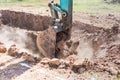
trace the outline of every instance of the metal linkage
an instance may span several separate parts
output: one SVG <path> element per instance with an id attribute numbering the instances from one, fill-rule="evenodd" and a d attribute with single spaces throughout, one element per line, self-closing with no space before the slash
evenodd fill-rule
<path id="1" fill-rule="evenodd" d="M 52 0 L 50 4 L 49 2 L 50 11 L 51 9 L 52 21 L 52 25 L 55 30 L 57 33 L 62 31 L 67 30 L 67 29 L 72 27 L 72 8 L 73 0 L 60 0 L 60 5 L 55 3 L 54 4 L 54 0 Z M 59 12 L 61 15 L 58 15 Z"/>

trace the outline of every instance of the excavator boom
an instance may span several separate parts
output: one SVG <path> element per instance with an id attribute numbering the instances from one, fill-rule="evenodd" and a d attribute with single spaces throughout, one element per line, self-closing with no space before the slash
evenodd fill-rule
<path id="1" fill-rule="evenodd" d="M 72 26 L 72 14 L 73 0 L 60 0 L 60 3 L 58 4 L 53 1 L 55 0 L 53 0 L 47 5 L 50 7 L 52 19 L 51 20 L 51 24 L 50 28 L 47 29 L 49 30 L 46 30 L 38 35 L 37 40 L 36 42 L 40 52 L 46 57 L 47 57 L 51 58 L 56 57 L 56 53 L 58 53 L 63 49 L 57 45 L 61 45 L 62 44 L 61 41 L 62 41 L 66 42 L 65 41 L 70 39 L 70 35 Z"/>

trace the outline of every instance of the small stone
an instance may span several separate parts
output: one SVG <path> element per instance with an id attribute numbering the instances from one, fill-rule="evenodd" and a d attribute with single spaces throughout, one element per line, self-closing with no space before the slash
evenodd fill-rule
<path id="1" fill-rule="evenodd" d="M 49 62 L 49 64 L 54 65 L 55 65 L 59 66 L 61 63 L 59 59 L 55 58 L 51 59 Z"/>
<path id="2" fill-rule="evenodd" d="M 82 73 L 86 71 L 86 68 L 85 67 L 81 67 L 78 69 L 78 73 Z"/>
<path id="3" fill-rule="evenodd" d="M 48 64 L 50 60 L 49 58 L 43 58 L 40 63 L 43 64 Z"/>
<path id="4" fill-rule="evenodd" d="M 72 64 L 72 70 L 77 73 L 81 73 L 85 71 L 86 70 L 84 66 L 83 68 L 83 64 L 79 62 L 81 61 L 77 60 Z"/>
<path id="5" fill-rule="evenodd" d="M 17 46 L 15 45 L 11 45 L 11 46 L 8 50 L 8 55 L 13 56 L 14 56 L 18 55 L 19 51 L 19 49 L 15 47 Z"/>
<path id="6" fill-rule="evenodd" d="M 71 55 L 67 57 L 66 60 L 70 61 L 70 64 L 73 64 L 77 59 L 78 61 L 78 57 L 75 55 Z"/>
<path id="7" fill-rule="evenodd" d="M 29 54 L 25 52 L 24 52 L 21 57 L 22 58 L 26 60 L 27 61 L 31 62 L 35 62 L 35 61 L 34 57 Z"/>
<path id="8" fill-rule="evenodd" d="M 5 63 L 1 63 L 0 66 L 1 68 L 1 66 L 5 66 Z"/>
<path id="9" fill-rule="evenodd" d="M 67 68 L 66 67 L 66 65 L 62 63 L 59 67 L 59 69 Z"/>
<path id="10" fill-rule="evenodd" d="M 72 45 L 70 49 L 71 53 L 76 55 L 77 53 L 77 49 L 79 45 L 79 41 L 72 43 Z"/>
<path id="11" fill-rule="evenodd" d="M 71 62 L 67 60 L 64 60 L 65 65 L 70 66 L 71 64 Z"/>
<path id="12" fill-rule="evenodd" d="M 40 57 L 36 57 L 34 58 L 37 63 L 41 61 L 41 58 Z"/>
<path id="13" fill-rule="evenodd" d="M 118 73 L 118 71 L 112 67 L 109 69 L 109 72 L 113 75 L 117 75 Z"/>
<path id="14" fill-rule="evenodd" d="M 120 64 L 120 60 L 117 60 L 113 63 Z"/>
<path id="15" fill-rule="evenodd" d="M 65 68 L 70 67 L 70 61 L 62 59 L 60 59 L 60 63 L 61 63 L 59 67 L 61 69 Z"/>
<path id="16" fill-rule="evenodd" d="M 7 50 L 5 46 L 1 44 L 0 45 L 0 53 L 6 53 Z"/>
<path id="17" fill-rule="evenodd" d="M 73 64 L 74 67 L 79 67 L 83 64 L 79 62 L 81 61 L 76 60 Z"/>
<path id="18" fill-rule="evenodd" d="M 108 16 L 114 16 L 114 14 L 108 14 Z"/>

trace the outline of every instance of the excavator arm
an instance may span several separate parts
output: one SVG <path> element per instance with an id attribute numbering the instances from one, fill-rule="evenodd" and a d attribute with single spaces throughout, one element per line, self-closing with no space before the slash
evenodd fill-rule
<path id="1" fill-rule="evenodd" d="M 58 1 L 61 3 L 59 4 L 55 3 L 54 0 L 52 0 L 51 3 L 50 2 L 48 6 L 50 7 L 52 18 L 52 25 L 51 25 L 56 32 L 57 36 L 56 34 L 56 40 L 57 42 L 62 40 L 62 39 L 66 40 L 70 39 L 70 35 L 72 26 L 72 16 L 73 4 L 73 0 L 62 0 Z M 62 36 L 67 36 L 63 38 L 64 37 L 59 37 Z"/>
<path id="2" fill-rule="evenodd" d="M 72 10 L 73 0 L 60 0 L 60 4 L 53 3 L 55 2 L 52 0 L 50 4 L 49 2 L 50 11 L 51 9 L 52 21 L 52 26 L 55 30 L 56 32 L 60 32 L 68 29 L 72 27 Z M 57 15 L 60 14 L 62 15 Z"/>
<path id="3" fill-rule="evenodd" d="M 53 1 L 55 0 L 53 0 L 47 5 L 50 7 L 52 19 L 51 20 L 51 25 L 49 29 L 44 31 L 45 32 L 40 33 L 37 38 L 37 45 L 40 52 L 46 57 L 51 58 L 56 57 L 56 53 L 59 53 L 63 48 L 62 42 L 66 42 L 65 41 L 70 39 L 70 35 L 72 26 L 72 14 L 73 0 L 62 0 L 58 1 L 61 3 L 58 4 Z M 62 47 L 59 47 L 59 45 L 62 45 Z"/>

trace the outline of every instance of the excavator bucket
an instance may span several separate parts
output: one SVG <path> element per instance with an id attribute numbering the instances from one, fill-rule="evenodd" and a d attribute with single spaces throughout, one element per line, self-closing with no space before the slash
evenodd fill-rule
<path id="1" fill-rule="evenodd" d="M 37 41 L 35 42 L 37 42 L 37 46 L 39 50 L 43 55 L 44 56 L 50 58 L 51 58 L 55 57 L 55 53 L 56 43 L 56 33 L 52 27 L 51 27 L 46 30 L 40 32 L 37 37 Z"/>

